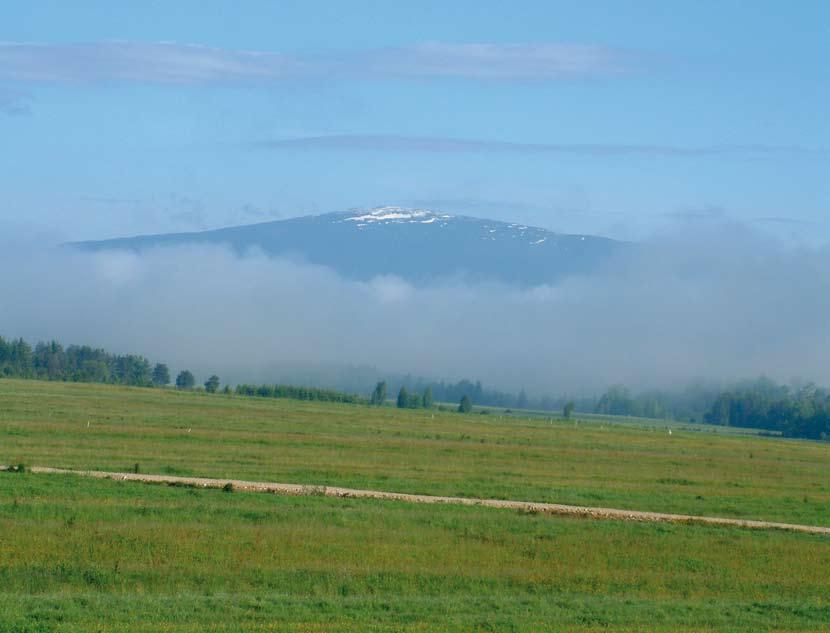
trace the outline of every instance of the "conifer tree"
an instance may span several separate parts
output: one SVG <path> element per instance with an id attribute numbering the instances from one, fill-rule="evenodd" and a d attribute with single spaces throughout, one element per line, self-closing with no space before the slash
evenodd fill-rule
<path id="1" fill-rule="evenodd" d="M 385 381 L 379 381 L 376 386 L 373 392 L 370 400 L 370 404 L 377 406 L 382 406 L 386 400 L 387 392 L 387 385 Z"/>
<path id="2" fill-rule="evenodd" d="M 434 403 L 432 390 L 431 386 L 427 386 L 423 393 L 422 400 L 422 406 L 427 409 L 431 409 Z"/>
<path id="3" fill-rule="evenodd" d="M 397 399 L 397 408 L 407 408 L 409 405 L 409 395 L 407 390 L 405 386 L 401 386 Z"/>

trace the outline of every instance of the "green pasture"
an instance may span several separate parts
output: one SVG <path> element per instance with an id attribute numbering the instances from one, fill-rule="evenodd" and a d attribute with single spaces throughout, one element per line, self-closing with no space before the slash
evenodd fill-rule
<path id="1" fill-rule="evenodd" d="M 7 633 L 266 631 L 830 631 L 830 540 L 823 536 L 694 525 L 645 524 L 568 518 L 495 509 L 206 490 L 28 473 L 0 473 L 0 631 Z M 0 463 L 111 470 L 196 475 L 478 497 L 510 498 L 830 525 L 830 448 L 828 444 L 671 428 L 597 420 L 570 421 L 316 403 L 97 385 L 0 380 Z"/>
<path id="2" fill-rule="evenodd" d="M 416 493 L 527 500 L 830 525 L 830 443 L 674 430 L 572 421 L 525 420 L 507 417 L 266 399 L 84 384 L 0 380 L 0 463 L 124 471 L 138 464 L 141 472 L 226 477 L 304 484 L 335 485 Z"/>
<path id="3" fill-rule="evenodd" d="M 73 476 L 2 473 L 0 477 L 0 627 L 5 633 L 267 631 L 817 631 L 830 629 L 830 543 L 824 536 L 690 525 L 643 524 L 574 519 L 496 509 L 244 493 L 86 479 Z"/>

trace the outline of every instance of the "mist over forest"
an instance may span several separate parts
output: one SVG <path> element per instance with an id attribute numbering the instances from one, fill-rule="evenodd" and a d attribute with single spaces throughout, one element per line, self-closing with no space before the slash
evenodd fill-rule
<path id="1" fill-rule="evenodd" d="M 503 284 L 467 283 L 458 277 L 420 288 L 388 275 L 365 282 L 345 280 L 329 269 L 250 252 L 240 257 L 221 247 L 160 248 L 140 255 L 122 252 L 82 253 L 69 248 L 24 242 L 6 231 L 0 262 L 0 293 L 11 299 L 0 303 L 0 333 L 33 341 L 55 339 L 92 344 L 123 353 L 138 353 L 201 373 L 218 373 L 226 382 L 290 380 L 293 372 L 324 386 L 354 388 L 358 385 L 326 384 L 356 368 L 370 381 L 388 375 L 410 375 L 436 380 L 479 379 L 492 388 L 536 394 L 596 395 L 615 383 L 635 389 L 676 388 L 695 380 L 726 381 L 765 375 L 784 383 L 796 379 L 830 383 L 826 316 L 829 312 L 830 251 L 784 244 L 738 224 L 655 235 L 631 251 L 614 257 L 597 274 L 569 278 L 557 285 L 518 289 Z"/>

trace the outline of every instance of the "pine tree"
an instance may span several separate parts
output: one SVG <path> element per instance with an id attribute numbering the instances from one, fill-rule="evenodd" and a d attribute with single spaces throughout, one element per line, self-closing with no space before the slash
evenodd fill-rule
<path id="1" fill-rule="evenodd" d="M 370 404 L 377 406 L 382 406 L 386 400 L 387 392 L 387 385 L 385 381 L 379 381 L 376 386 L 370 400 Z"/>
<path id="2" fill-rule="evenodd" d="M 427 386 L 423 393 L 422 400 L 422 404 L 425 409 L 431 409 L 434 403 L 432 389 L 430 386 Z"/>
<path id="3" fill-rule="evenodd" d="M 407 404 L 408 408 L 415 409 L 422 408 L 423 402 L 421 395 L 417 393 L 413 393 L 408 395 L 408 400 Z"/>
<path id="4" fill-rule="evenodd" d="M 397 399 L 397 408 L 408 408 L 410 400 L 408 392 L 405 386 L 401 386 Z"/>
<path id="5" fill-rule="evenodd" d="M 461 400 L 458 409 L 458 413 L 469 413 L 472 409 L 472 402 L 468 395 L 464 395 Z"/>

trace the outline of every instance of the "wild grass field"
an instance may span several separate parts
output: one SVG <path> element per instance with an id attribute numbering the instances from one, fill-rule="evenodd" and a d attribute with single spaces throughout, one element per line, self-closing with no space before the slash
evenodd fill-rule
<path id="1" fill-rule="evenodd" d="M 97 385 L 0 380 L 0 463 L 123 471 L 138 463 L 142 472 L 341 486 L 429 494 L 512 499 L 830 525 L 830 444 L 718 433 L 701 433 L 594 422 L 531 420 L 485 415 L 473 415 L 240 397 Z"/>
<path id="2" fill-rule="evenodd" d="M 696 525 L 585 520 L 488 508 L 229 492 L 54 475 L 0 473 L 0 630 L 19 633 L 113 631 L 813 631 L 830 630 L 830 541 L 826 536 Z M 658 430 L 600 423 L 548 421 L 273 400 L 90 385 L 0 380 L 0 462 L 129 471 L 137 462 L 142 472 L 185 474 L 481 497 L 496 497 L 764 519 L 830 525 L 830 448 L 827 444 L 722 434 Z"/>
<path id="3" fill-rule="evenodd" d="M 170 487 L 65 476 L 3 473 L 0 479 L 0 630 L 6 632 L 229 631 L 817 631 L 830 629 L 830 546 L 824 536 L 689 525 L 645 524 L 573 519 L 482 508 L 272 495 Z"/>

